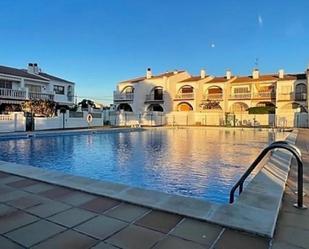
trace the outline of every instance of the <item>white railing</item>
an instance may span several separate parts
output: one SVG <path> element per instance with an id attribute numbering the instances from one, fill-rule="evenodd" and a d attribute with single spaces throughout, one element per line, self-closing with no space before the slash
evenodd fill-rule
<path id="1" fill-rule="evenodd" d="M 162 101 L 160 102 L 164 101 L 164 95 L 162 94 L 163 95 L 148 94 L 146 96 L 146 102 L 149 101 L 157 101 L 159 102 Z"/>
<path id="2" fill-rule="evenodd" d="M 194 99 L 194 93 L 178 93 L 177 95 L 176 93 L 175 99 Z"/>
<path id="3" fill-rule="evenodd" d="M 29 99 L 34 100 L 34 99 L 39 100 L 49 100 L 53 101 L 54 99 L 54 94 L 43 93 L 29 92 Z"/>
<path id="4" fill-rule="evenodd" d="M 230 94 L 230 99 L 251 99 L 251 93 L 235 93 L 231 95 Z"/>
<path id="5" fill-rule="evenodd" d="M 4 88 L 0 88 L 0 97 L 5 97 L 15 99 L 25 99 L 26 97 L 26 91 L 18 90 L 8 89 Z"/>
<path id="6" fill-rule="evenodd" d="M 258 92 L 254 93 L 254 98 L 274 98 L 276 97 L 276 93 L 275 92 L 271 92 L 267 91 L 269 92 Z"/>
<path id="7" fill-rule="evenodd" d="M 11 115 L 0 115 L 0 121 L 9 121 L 13 120 L 13 116 Z"/>
<path id="8" fill-rule="evenodd" d="M 132 101 L 134 97 L 134 93 L 124 93 L 114 92 L 114 101 Z"/>
<path id="9" fill-rule="evenodd" d="M 203 97 L 204 100 L 221 100 L 223 99 L 223 95 L 222 93 L 219 93 L 215 94 L 205 94 Z"/>

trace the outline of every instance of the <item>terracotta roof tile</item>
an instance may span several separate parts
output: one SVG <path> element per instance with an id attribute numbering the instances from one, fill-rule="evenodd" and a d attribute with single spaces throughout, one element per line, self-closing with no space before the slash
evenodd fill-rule
<path id="1" fill-rule="evenodd" d="M 39 80 L 44 81 L 48 81 L 48 80 L 43 78 L 38 75 L 28 73 L 26 70 L 20 69 L 9 67 L 4 66 L 0 66 L 0 72 L 1 74 L 5 74 L 15 76 L 22 77 L 26 78 Z"/>
<path id="2" fill-rule="evenodd" d="M 136 78 L 123 81 L 119 82 L 122 83 L 137 83 L 141 81 L 146 80 L 146 77 L 144 76 L 142 77 L 140 77 Z M 152 76 L 150 79 L 156 79 L 164 77 L 164 76 L 169 77 L 176 75 L 174 72 L 167 72 L 165 73 L 164 73 L 157 75 Z M 177 71 L 177 75 L 178 74 L 186 71 L 183 70 L 179 70 L 181 71 Z"/>

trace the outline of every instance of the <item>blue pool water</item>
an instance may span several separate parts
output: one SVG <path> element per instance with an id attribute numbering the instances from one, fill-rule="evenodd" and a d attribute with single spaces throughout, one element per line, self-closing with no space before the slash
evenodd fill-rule
<path id="1" fill-rule="evenodd" d="M 275 135 L 282 138 L 282 134 L 276 134 L 265 131 L 252 131 L 209 129 L 153 129 L 144 131 L 68 135 L 62 136 L 58 135 L 23 139 L 14 139 L 0 140 L 0 160 L 8 161 L 56 170 L 76 175 L 86 176 L 90 178 L 106 180 L 138 187 L 209 200 L 219 202 L 227 202 L 229 191 L 232 186 L 255 158 L 262 148 L 275 139 Z"/>

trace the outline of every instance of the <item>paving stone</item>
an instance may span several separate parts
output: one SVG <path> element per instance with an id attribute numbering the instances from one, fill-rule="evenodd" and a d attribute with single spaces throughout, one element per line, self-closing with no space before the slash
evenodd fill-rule
<path id="1" fill-rule="evenodd" d="M 98 213 L 102 213 L 109 209 L 114 207 L 120 204 L 120 202 L 112 199 L 110 198 L 99 197 L 92 200 L 81 205 L 80 208 L 86 209 L 90 211 Z"/>
<path id="2" fill-rule="evenodd" d="M 3 172 L 0 172 L 0 179 L 3 178 L 9 177 L 11 175 Z"/>
<path id="3" fill-rule="evenodd" d="M 8 186 L 16 188 L 22 188 L 33 185 L 37 184 L 38 182 L 33 180 L 27 179 L 24 179 L 16 181 L 8 183 L 7 184 Z"/>
<path id="4" fill-rule="evenodd" d="M 293 213 L 285 212 L 281 212 L 277 225 L 285 225 L 297 227 L 309 230 L 309 215 L 304 215 Z M 307 211 L 306 209 L 305 212 Z"/>
<path id="5" fill-rule="evenodd" d="M 119 249 L 119 248 L 104 242 L 100 242 L 100 243 L 90 249 Z"/>
<path id="6" fill-rule="evenodd" d="M 0 234 L 3 234 L 19 227 L 36 221 L 38 220 L 38 218 L 34 216 L 18 210 L 14 208 L 3 205 L 0 205 Z"/>
<path id="7" fill-rule="evenodd" d="M 104 216 L 98 216 L 74 228 L 76 230 L 84 233 L 96 238 L 101 239 L 105 239 L 109 236 L 118 231 L 128 225 L 127 224 L 127 223 L 120 221 L 119 220 Z"/>
<path id="8" fill-rule="evenodd" d="M 14 191 L 15 189 L 5 185 L 0 185 L 0 195 L 1 195 Z M 1 198 L 0 200 L 1 202 Z"/>
<path id="9" fill-rule="evenodd" d="M 74 206 L 79 206 L 85 203 L 97 198 L 97 196 L 81 192 L 76 192 L 70 195 L 65 196 L 62 198 L 61 199 L 62 202 L 67 203 Z"/>
<path id="10" fill-rule="evenodd" d="M 60 200 L 65 197 L 65 196 L 70 195 L 74 193 L 74 191 L 67 188 L 59 187 L 54 187 L 53 189 L 47 190 L 40 193 L 39 193 L 40 195 L 50 199 L 56 200 Z"/>
<path id="11" fill-rule="evenodd" d="M 55 224 L 44 220 L 39 221 L 20 228 L 11 232 L 7 233 L 6 236 L 15 241 L 27 247 L 29 247 L 46 239 L 64 230 L 65 230 L 65 228 L 61 226 Z"/>
<path id="12" fill-rule="evenodd" d="M 301 247 L 295 246 L 290 244 L 286 242 L 278 241 L 274 241 L 272 245 L 271 249 L 304 249 Z"/>
<path id="13" fill-rule="evenodd" d="M 133 225 L 129 225 L 131 226 L 127 227 L 114 235 L 107 239 L 106 242 L 121 248 L 124 249 L 146 249 L 150 248 L 157 242 L 165 236 L 164 234 L 156 231 Z"/>
<path id="14" fill-rule="evenodd" d="M 228 248 L 235 249 L 242 249 L 246 248 L 255 249 L 268 249 L 269 247 L 269 241 L 268 239 L 243 233 L 237 231 L 226 229 L 217 242 L 214 246 L 215 249 L 224 249 Z"/>
<path id="15" fill-rule="evenodd" d="M 38 184 L 28 186 L 23 188 L 23 190 L 33 193 L 38 194 L 36 193 L 40 193 L 54 188 L 56 187 L 53 185 L 40 182 L 36 183 Z"/>
<path id="16" fill-rule="evenodd" d="M 306 248 L 308 248 L 309 242 L 309 229 L 304 229 L 295 227 L 285 226 L 280 226 L 276 231 L 274 238 L 278 241 L 286 242 L 292 245 L 301 247 Z"/>
<path id="17" fill-rule="evenodd" d="M 16 199 L 23 197 L 29 196 L 30 194 L 26 192 L 18 190 L 14 190 L 14 191 L 6 193 L 1 195 L 1 202 L 6 202 Z"/>
<path id="18" fill-rule="evenodd" d="M 172 234 L 185 239 L 197 242 L 201 244 L 207 245 L 211 245 L 218 237 L 223 228 L 217 225 L 212 224 L 188 218 L 185 218 L 181 223 L 176 226 L 176 228 L 170 233 Z"/>
<path id="19" fill-rule="evenodd" d="M 24 248 L 6 238 L 2 236 L 0 236 L 0 244 L 1 248 L 6 249 L 21 249 Z"/>
<path id="20" fill-rule="evenodd" d="M 35 249 L 71 249 L 69 248 L 76 249 L 84 249 L 89 248 L 94 245 L 98 241 L 94 239 L 80 233 L 76 232 L 72 230 L 68 230 L 40 243 L 32 248 Z"/>
<path id="21" fill-rule="evenodd" d="M 152 211 L 135 222 L 135 224 L 156 230 L 160 232 L 167 233 L 173 228 L 181 221 L 183 217 L 181 216 L 165 212 L 163 212 L 154 210 Z"/>
<path id="22" fill-rule="evenodd" d="M 27 212 L 29 212 L 38 216 L 45 218 L 60 212 L 72 208 L 69 205 L 55 201 L 48 201 L 50 202 L 43 203 L 41 204 L 27 209 Z"/>
<path id="23" fill-rule="evenodd" d="M 42 203 L 42 201 L 39 197 L 35 196 L 31 195 L 33 196 L 20 197 L 22 198 L 15 199 L 8 202 L 7 202 L 8 204 L 21 209 L 24 209 L 32 207 L 38 205 Z"/>
<path id="24" fill-rule="evenodd" d="M 20 181 L 18 180 L 23 180 L 24 178 L 13 175 L 8 176 L 10 177 L 1 178 L 0 183 L 3 184 L 7 184 L 13 182 Z"/>
<path id="25" fill-rule="evenodd" d="M 75 208 L 73 208 L 57 214 L 48 218 L 48 220 L 68 227 L 72 227 L 77 225 L 90 219 L 97 215 L 98 214 L 94 213 L 81 209 Z"/>
<path id="26" fill-rule="evenodd" d="M 139 217 L 150 211 L 150 209 L 126 203 L 122 203 L 122 204 L 112 209 L 108 210 L 105 214 L 106 215 L 119 219 L 129 222 L 131 222 L 135 220 Z"/>
<path id="27" fill-rule="evenodd" d="M 209 247 L 205 247 L 205 245 L 201 245 L 194 242 L 181 239 L 176 237 L 170 236 L 168 236 L 168 237 L 159 242 L 158 243 L 153 249 L 202 249 L 211 248 Z"/>

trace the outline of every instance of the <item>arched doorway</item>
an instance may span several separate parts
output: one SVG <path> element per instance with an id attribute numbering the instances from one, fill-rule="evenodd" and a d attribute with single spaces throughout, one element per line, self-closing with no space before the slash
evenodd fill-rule
<path id="1" fill-rule="evenodd" d="M 151 96 L 153 99 L 154 100 L 163 100 L 163 87 L 157 86 L 159 87 L 154 87 L 151 92 Z"/>
<path id="2" fill-rule="evenodd" d="M 162 106 L 159 104 L 151 104 L 147 109 L 147 111 L 151 111 L 162 112 L 164 111 Z"/>
<path id="3" fill-rule="evenodd" d="M 184 85 L 186 86 L 182 86 L 179 90 L 177 94 L 176 98 L 189 99 L 193 99 L 194 97 L 194 89 L 193 87 L 189 85 Z"/>
<path id="4" fill-rule="evenodd" d="M 132 107 L 128 104 L 126 103 L 122 103 L 118 105 L 117 110 L 118 111 L 122 110 L 128 112 L 133 112 Z"/>
<path id="5" fill-rule="evenodd" d="M 177 111 L 187 112 L 189 111 L 193 111 L 193 107 L 191 106 L 192 105 L 186 102 L 181 102 L 183 103 L 178 104 L 177 109 Z"/>
<path id="6" fill-rule="evenodd" d="M 236 102 L 235 104 L 234 102 L 230 108 L 230 112 L 235 113 L 243 113 L 247 112 L 248 108 L 249 108 L 248 105 L 242 102 Z"/>
<path id="7" fill-rule="evenodd" d="M 222 100 L 223 95 L 223 91 L 222 88 L 221 88 L 217 86 L 210 86 L 206 91 L 205 96 L 204 94 L 204 99 L 211 100 Z"/>

